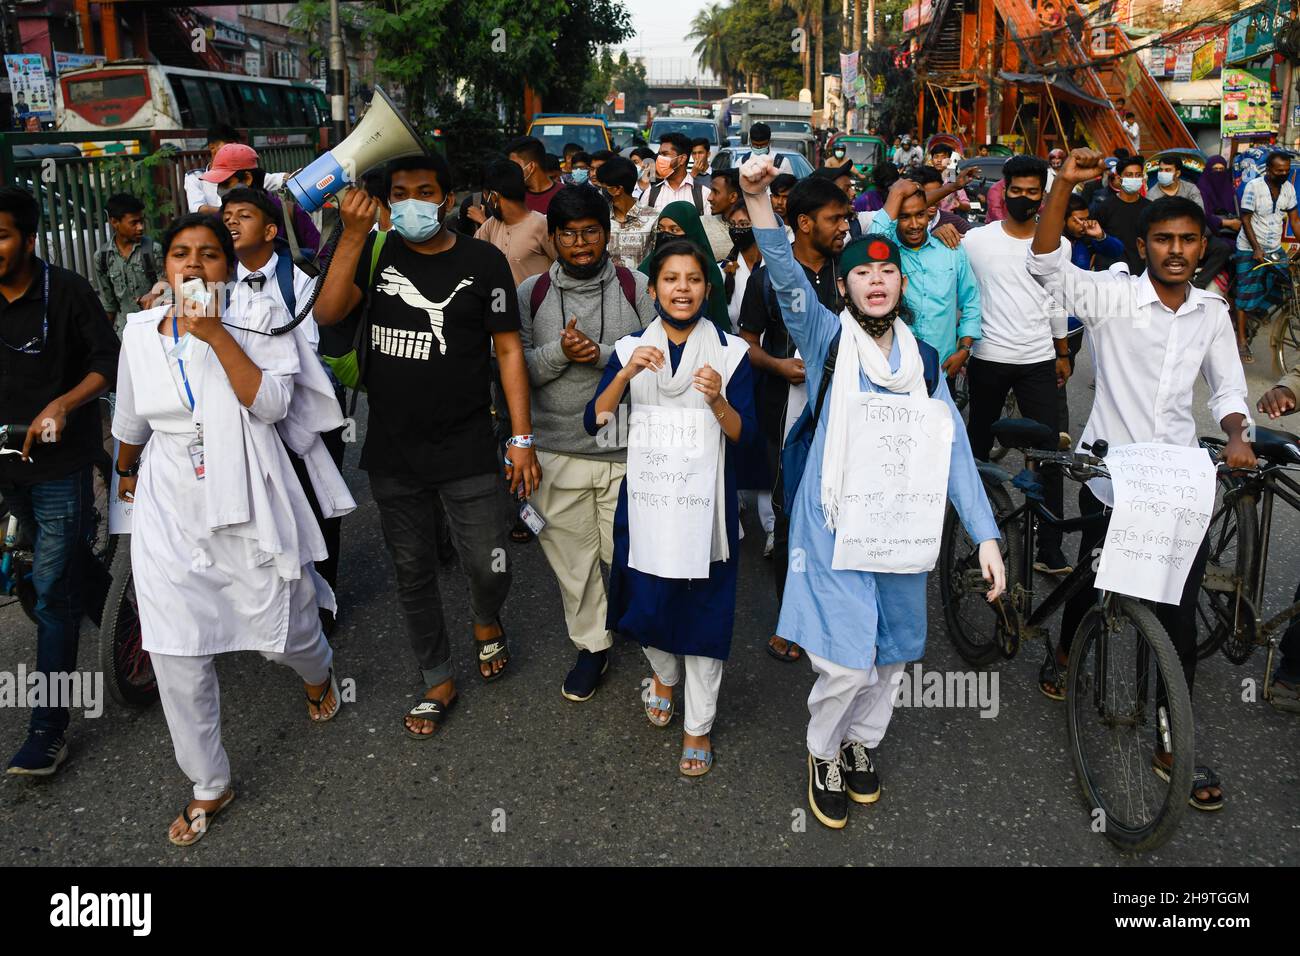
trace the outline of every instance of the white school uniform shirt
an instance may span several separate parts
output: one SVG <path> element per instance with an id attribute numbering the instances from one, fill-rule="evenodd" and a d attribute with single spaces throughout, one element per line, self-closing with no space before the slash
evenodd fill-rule
<path id="1" fill-rule="evenodd" d="M 204 168 L 191 171 L 185 175 L 183 182 L 189 212 L 198 212 L 201 205 L 221 207 L 221 199 L 218 189 L 218 184 L 206 181 L 200 178 L 201 174 L 207 172 L 208 168 Z M 264 176 L 263 187 L 267 192 L 274 193 L 282 187 L 286 177 L 285 173 L 268 173 Z"/>
<path id="2" fill-rule="evenodd" d="M 1056 359 L 1053 338 L 1064 338 L 1068 332 L 1068 316 L 1031 275 L 1025 263 L 1032 240 L 1010 237 L 999 221 L 969 230 L 961 241 L 979 288 L 982 312 L 982 331 L 973 348 L 973 356 L 985 361 L 1022 365 Z"/>
<path id="3" fill-rule="evenodd" d="M 253 297 L 252 287 L 244 280 L 254 272 L 239 262 L 236 271 L 237 284 L 232 294 L 232 305 L 241 313 L 250 307 Z M 274 302 L 287 314 L 289 310 L 276 280 L 277 253 L 272 252 L 270 259 L 263 267 L 255 271 L 262 273 L 266 280 L 263 289 L 263 294 L 269 294 Z M 301 310 L 311 295 L 317 280 L 309 276 L 295 265 L 293 271 L 293 283 L 296 309 Z M 309 312 L 301 326 L 314 351 L 319 347 L 320 333 L 313 314 Z"/>
<path id="4" fill-rule="evenodd" d="M 660 211 L 670 203 L 678 200 L 694 203 L 693 185 L 695 181 L 694 177 L 688 173 L 683 179 L 680 185 L 674 189 L 666 180 L 658 190 L 653 208 Z M 701 203 L 703 207 L 701 213 L 702 217 L 710 215 L 708 202 L 712 191 L 709 186 L 701 184 Z M 654 191 L 656 184 L 652 182 L 639 199 L 644 199 L 648 205 L 649 194 Z"/>
<path id="5" fill-rule="evenodd" d="M 1216 422 L 1236 412 L 1250 419 L 1246 384 L 1227 301 L 1220 295 L 1188 285 L 1187 301 L 1175 312 L 1160 301 L 1147 273 L 1135 277 L 1121 271 L 1091 272 L 1072 265 L 1069 242 L 1063 239 L 1061 248 L 1051 254 L 1027 256 L 1030 274 L 1071 314 L 1076 316 L 1088 331 L 1096 369 L 1096 394 L 1080 445 L 1104 438 L 1112 447 L 1141 442 L 1154 442 L 1189 447 L 1197 444 L 1197 428 L 1191 400 L 1196 377 L 1204 378 L 1210 389 L 1209 407 Z M 1088 483 L 1105 503 L 1108 498 Z"/>
<path id="6" fill-rule="evenodd" d="M 1265 177 L 1261 176 L 1246 184 L 1240 204 L 1241 212 L 1252 212 L 1251 226 L 1262 251 L 1267 252 L 1281 248 L 1283 231 L 1288 212 L 1297 207 L 1297 195 L 1292 184 L 1288 179 L 1282 185 L 1275 203 Z M 1248 252 L 1253 250 L 1244 228 L 1238 233 L 1237 250 Z"/>

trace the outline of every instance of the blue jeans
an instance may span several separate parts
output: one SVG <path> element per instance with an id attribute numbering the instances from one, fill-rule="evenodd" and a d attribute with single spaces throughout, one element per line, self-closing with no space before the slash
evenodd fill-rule
<path id="1" fill-rule="evenodd" d="M 34 528 L 33 583 L 36 595 L 35 615 L 37 619 L 37 671 L 47 676 L 76 670 L 80 623 L 84 605 L 84 576 L 88 539 L 93 529 L 92 466 L 88 465 L 63 478 L 26 485 L 0 486 L 0 495 L 25 528 Z M 30 729 L 64 731 L 69 723 L 68 709 L 61 707 L 34 707 Z"/>

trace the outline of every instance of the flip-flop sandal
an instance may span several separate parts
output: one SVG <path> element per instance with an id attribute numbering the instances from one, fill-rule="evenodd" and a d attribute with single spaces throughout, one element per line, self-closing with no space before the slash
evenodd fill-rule
<path id="1" fill-rule="evenodd" d="M 1213 769 L 1199 764 L 1193 772 L 1188 802 L 1191 807 L 1208 812 L 1218 811 L 1223 808 L 1225 802 L 1219 777 Z M 1167 782 L 1170 780 L 1170 770 L 1161 763 L 1157 756 L 1153 756 L 1152 768 L 1156 775 Z M 1202 800 L 1197 797 L 1197 790 L 1207 790 L 1212 788 L 1220 790 L 1220 797 Z"/>
<path id="2" fill-rule="evenodd" d="M 489 673 L 483 674 L 482 665 L 490 665 L 497 661 L 501 661 L 503 665 L 508 665 L 510 658 L 507 636 L 502 623 L 498 618 L 496 623 L 501 632 L 498 636 L 482 641 L 473 637 L 473 641 L 477 654 L 480 677 L 486 682 L 492 682 L 505 675 L 509 667 L 503 666 L 497 670 L 489 669 Z"/>
<path id="3" fill-rule="evenodd" d="M 183 808 L 180 815 L 187 825 L 187 830 L 184 836 L 177 838 L 168 833 L 169 842 L 178 847 L 187 847 L 192 846 L 201 840 L 207 831 L 210 821 L 214 818 L 233 802 L 235 795 L 234 789 L 228 789 L 225 795 L 219 798 L 221 802 L 214 809 L 190 815 L 188 802 Z M 202 825 L 197 830 L 193 827 L 196 821 L 201 821 Z"/>
<path id="4" fill-rule="evenodd" d="M 714 758 L 714 751 L 697 748 L 684 747 L 679 762 L 679 769 L 682 775 L 689 777 L 699 777 L 708 773 L 711 769 Z M 681 766 L 681 761 L 695 760 L 704 762 L 704 767 L 696 769 L 689 769 Z"/>
<path id="5" fill-rule="evenodd" d="M 313 723 L 324 723 L 334 718 L 341 709 L 342 700 L 338 685 L 332 667 L 329 672 L 329 677 L 326 688 L 319 698 L 313 698 L 310 692 L 304 693 L 311 708 L 316 708 L 316 713 L 320 715 L 322 706 L 333 694 L 335 702 L 334 710 L 320 716 L 313 716 L 309 708 L 309 716 Z"/>
<path id="6" fill-rule="evenodd" d="M 448 713 L 459 699 L 458 695 L 445 704 L 440 701 L 426 698 L 421 700 L 404 715 L 402 724 L 405 734 L 412 739 L 426 741 L 436 736 L 445 720 Z M 406 722 L 406 718 L 415 718 L 427 721 L 433 724 L 434 728 L 432 732 L 425 734 L 412 730 Z"/>
<path id="7" fill-rule="evenodd" d="M 667 697 L 660 697 L 654 694 L 653 688 L 654 678 L 647 678 L 642 681 L 641 697 L 644 702 L 646 717 L 653 726 L 662 728 L 668 726 L 672 719 L 674 711 L 674 706 L 671 694 Z M 653 709 L 666 712 L 662 718 L 656 718 L 652 713 Z"/>
<path id="8" fill-rule="evenodd" d="M 802 651 L 799 645 L 792 641 L 786 640 L 786 650 L 784 653 L 777 650 L 772 644 L 771 639 L 769 639 L 766 648 L 768 654 L 775 659 L 783 662 L 790 663 L 796 662 L 802 658 Z"/>
<path id="9" fill-rule="evenodd" d="M 523 544 L 531 542 L 535 537 L 534 533 L 521 519 L 514 525 L 509 534 L 510 538 L 514 543 Z"/>
<path id="10" fill-rule="evenodd" d="M 1256 360 L 1251 350 L 1247 347 L 1239 347 L 1239 355 L 1243 364 L 1254 364 Z"/>
<path id="11" fill-rule="evenodd" d="M 1062 701 L 1066 700 L 1065 687 L 1065 676 L 1061 667 L 1056 662 L 1054 653 L 1049 652 L 1040 669 L 1038 686 L 1041 693 L 1050 699 L 1057 701 Z"/>

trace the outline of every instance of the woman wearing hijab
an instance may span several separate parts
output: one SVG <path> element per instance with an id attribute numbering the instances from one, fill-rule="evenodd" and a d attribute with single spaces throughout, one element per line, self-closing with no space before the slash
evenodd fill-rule
<path id="1" fill-rule="evenodd" d="M 737 448 L 758 434 L 747 342 L 704 321 L 712 288 L 708 277 L 717 268 L 703 248 L 683 238 L 661 244 L 648 263 L 656 317 L 644 330 L 619 339 L 585 415 L 585 427 L 593 436 L 624 414 L 630 424 L 628 473 L 620 490 L 614 522 L 614 562 L 610 572 L 608 628 L 640 642 L 654 671 L 642 695 L 648 720 L 656 727 L 667 727 L 674 713 L 673 688 L 684 680 L 685 731 L 679 769 L 685 776 L 701 776 L 712 768 L 713 750 L 710 738 L 724 662 L 728 657 L 735 614 L 738 545 Z M 710 486 L 689 482 L 690 476 L 714 474 Z"/>
<path id="2" fill-rule="evenodd" d="M 993 601 L 1006 583 L 997 530 L 961 421 L 939 369 L 937 352 L 910 332 L 899 249 L 890 239 L 872 234 L 845 245 L 837 270 L 846 308 L 838 315 L 822 305 L 790 250 L 765 191 L 776 171 L 768 159 L 759 156 L 742 165 L 741 177 L 755 234 L 788 329 L 805 361 L 810 399 L 809 418 L 795 425 L 793 433 L 809 422 L 815 429 L 791 510 L 790 547 L 804 555 L 804 573 L 789 574 L 777 631 L 802 647 L 818 678 L 809 697 L 808 796 L 811 812 L 828 828 L 844 827 L 850 802 L 871 803 L 880 798 L 880 784 L 874 754 L 887 729 L 905 664 L 923 656 L 926 636 L 926 564 L 934 565 L 925 545 L 900 556 L 889 537 L 890 516 L 900 531 L 940 521 L 950 499 L 973 541 L 979 542 L 979 562 Z M 863 483 L 864 461 L 887 462 L 873 475 L 916 465 L 920 476 L 948 457 L 945 492 L 912 493 L 925 482 L 917 477 L 901 494 L 875 477 Z M 916 421 L 930 415 L 928 427 L 881 438 L 881 451 L 853 442 L 860 421 Z M 865 403 L 863 394 L 908 395 L 904 402 L 881 400 L 879 413 Z M 829 387 L 822 385 L 831 348 L 837 352 Z M 900 507 L 906 514 L 885 516 Z M 897 449 L 908 446 L 908 459 Z"/>
<path id="3" fill-rule="evenodd" d="M 1205 169 L 1197 183 L 1202 196 L 1208 227 L 1212 233 L 1226 239 L 1234 239 L 1241 227 L 1241 222 L 1236 193 L 1227 161 L 1223 156 L 1213 156 L 1207 161 Z"/>
<path id="4" fill-rule="evenodd" d="M 172 844 L 187 847 L 204 837 L 210 821 L 234 799 L 229 761 L 223 746 L 215 654 L 248 649 L 293 668 L 306 684 L 307 712 L 313 722 L 329 721 L 342 705 L 330 646 L 323 633 L 318 609 L 335 610 L 334 596 L 313 565 L 327 557 L 325 543 L 286 449 L 303 456 L 325 518 L 340 516 L 356 507 L 320 435 L 342 425 L 342 414 L 332 387 L 301 327 L 277 337 L 265 333 L 288 319 L 269 281 L 238 266 L 230 232 L 214 217 L 192 213 L 178 219 L 161 239 L 165 268 L 175 302 L 129 315 L 120 358 L 113 432 L 118 441 L 119 498 L 133 502 L 131 561 L 145 648 L 150 654 L 177 761 L 194 785 L 193 797 L 167 832 Z"/>
<path id="5" fill-rule="evenodd" d="M 698 212 L 691 202 L 678 201 L 667 204 L 661 212 L 656 223 L 653 245 L 638 267 L 638 271 L 650 276 L 650 265 L 658 248 L 665 243 L 684 238 L 690 240 L 708 256 L 711 247 Z M 728 306 L 724 290 L 724 282 L 722 274 L 716 263 L 709 260 L 706 278 L 709 286 L 707 316 L 722 332 L 732 332 L 732 327 L 728 315 Z"/>

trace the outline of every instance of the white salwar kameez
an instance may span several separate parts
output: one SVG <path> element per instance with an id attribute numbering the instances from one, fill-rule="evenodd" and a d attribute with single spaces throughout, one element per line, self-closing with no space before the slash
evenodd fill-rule
<path id="1" fill-rule="evenodd" d="M 213 654 L 250 649 L 291 666 L 309 684 L 328 680 L 333 654 L 320 629 L 318 607 L 334 609 L 333 594 L 312 564 L 325 556 L 325 545 L 283 443 L 308 457 L 323 507 L 340 514 L 355 507 L 338 473 L 325 472 L 311 438 L 342 423 L 337 403 L 318 363 L 299 360 L 307 346 L 300 330 L 275 338 L 236 330 L 231 333 L 264 374 L 252 407 L 241 406 L 218 359 L 204 342 L 193 340 L 183 362 L 197 408 L 191 410 L 170 335 L 156 331 L 166 306 L 131 315 L 123 335 L 112 433 L 119 441 L 144 447 L 134 503 L 131 546 L 132 569 L 145 649 L 150 652 L 178 762 L 194 783 L 195 799 L 216 799 L 230 784 L 229 762 L 221 744 L 219 698 Z M 226 321 L 251 328 L 272 327 L 277 315 L 256 308 L 248 288 L 237 291 Z M 206 477 L 197 479 L 189 447 L 199 437 L 195 422 L 203 422 Z"/>

